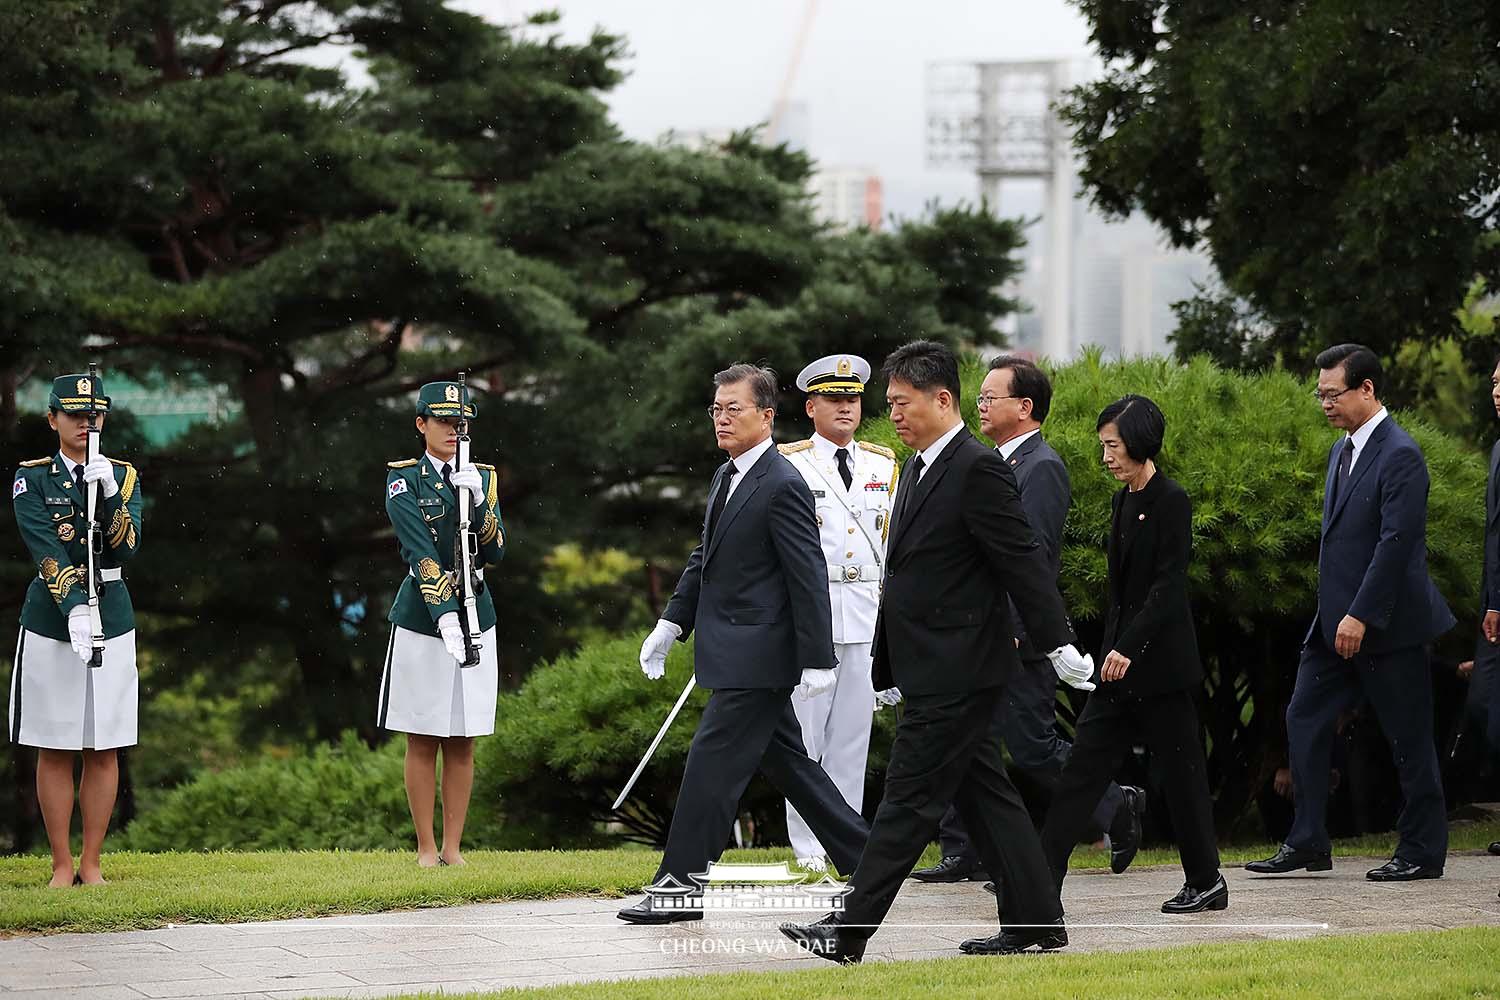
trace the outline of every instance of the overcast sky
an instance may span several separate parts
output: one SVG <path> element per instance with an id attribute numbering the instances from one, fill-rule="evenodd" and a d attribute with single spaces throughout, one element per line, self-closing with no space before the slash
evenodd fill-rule
<path id="1" fill-rule="evenodd" d="M 932 197 L 948 203 L 977 197 L 977 180 L 963 168 L 928 169 L 924 149 L 924 71 L 930 61 L 1079 57 L 1088 54 L 1086 25 L 1075 9 L 1062 0 L 818 0 L 790 98 L 807 104 L 808 151 L 823 164 L 871 167 L 883 179 L 887 212 L 915 216 Z M 625 82 L 607 97 L 616 122 L 629 137 L 653 142 L 663 131 L 747 127 L 767 120 L 787 70 L 809 0 L 462 0 L 456 5 L 500 23 L 513 23 L 536 10 L 561 9 L 563 35 L 582 40 L 596 25 L 627 37 L 630 53 Z M 1002 213 L 1035 213 L 1038 192 L 1017 184 L 1002 193 Z"/>

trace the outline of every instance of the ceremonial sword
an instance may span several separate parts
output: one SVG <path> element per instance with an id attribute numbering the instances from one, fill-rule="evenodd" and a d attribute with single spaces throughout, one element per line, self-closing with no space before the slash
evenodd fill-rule
<path id="1" fill-rule="evenodd" d="M 620 794 L 611 807 L 611 811 L 617 810 L 625 800 L 691 693 L 695 686 L 695 677 L 690 676 L 675 704 Z"/>

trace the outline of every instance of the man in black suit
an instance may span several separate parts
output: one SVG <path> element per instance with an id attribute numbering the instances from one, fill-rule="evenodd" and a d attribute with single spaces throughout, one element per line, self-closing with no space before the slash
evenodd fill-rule
<path id="1" fill-rule="evenodd" d="M 783 924 L 782 931 L 818 956 L 841 962 L 859 962 L 868 939 L 887 913 L 948 803 L 954 802 L 989 871 L 1003 882 L 1000 933 L 961 945 L 966 953 L 1016 953 L 1034 946 L 1049 950 L 1067 945 L 1059 900 L 1026 808 L 1003 768 L 1001 743 L 990 724 L 1021 665 L 1015 639 L 1020 630 L 1011 613 L 1012 600 L 1035 647 L 1049 652 L 1055 669 L 1085 686 L 1093 664 L 1070 645 L 1075 640 L 1044 551 L 1028 525 L 1011 470 L 995 451 L 978 443 L 963 425 L 957 357 L 940 343 L 916 342 L 894 351 L 884 365 L 891 419 L 903 442 L 916 451 L 902 472 L 888 545 L 885 582 L 873 650 L 876 689 L 899 686 L 906 703 L 892 747 L 884 795 L 842 910 L 810 925 Z"/>
<path id="2" fill-rule="evenodd" d="M 716 394 L 711 410 L 718 444 L 731 458 L 714 476 L 702 535 L 657 626 L 642 646 L 641 666 L 648 679 L 661 679 L 670 644 L 697 630 L 694 657 L 696 681 L 712 691 L 692 741 L 663 857 L 653 885 L 669 877 L 686 886 L 718 857 L 729 838 L 739 797 L 758 768 L 799 812 L 842 872 L 854 871 L 868 835 L 868 825 L 846 802 L 824 770 L 807 756 L 790 700 L 795 688 L 805 698 L 832 686 L 835 666 L 827 578 L 811 493 L 802 477 L 773 445 L 771 435 L 777 391 L 776 375 L 768 369 L 738 363 L 715 376 Z M 617 913 L 632 923 L 659 923 L 702 918 L 701 908 L 657 908 L 651 896 Z"/>
<path id="3" fill-rule="evenodd" d="M 1055 584 L 1060 570 L 1063 529 L 1071 502 L 1071 481 L 1065 464 L 1040 434 L 1049 411 L 1053 388 L 1047 374 L 1029 360 L 1003 355 L 992 360 L 977 399 L 981 429 L 1014 473 L 1023 509 L 1045 552 L 1050 578 Z M 1009 686 L 993 724 L 1009 752 L 1012 765 L 1051 797 L 1072 745 L 1058 734 L 1055 716 L 1057 677 L 1046 657 L 1023 634 L 1019 637 L 1022 666 Z M 1118 874 L 1128 867 L 1138 850 L 1145 793 L 1134 787 L 1123 789 L 1111 780 L 1094 813 L 1094 828 L 1110 832 L 1111 869 Z M 952 882 L 987 878 L 955 807 L 950 806 L 940 824 L 941 861 L 933 867 L 913 870 L 912 877 L 927 882 Z M 1045 808 L 1036 809 L 1034 823 L 1040 828 Z"/>
<path id="4" fill-rule="evenodd" d="M 1486 492 L 1484 553 L 1481 586 L 1482 615 L 1481 634 L 1476 651 L 1472 683 L 1486 685 L 1488 694 L 1488 736 L 1491 754 L 1500 759 L 1500 440 L 1491 450 Z M 1500 417 L 1500 357 L 1492 373 L 1492 403 Z M 1489 845 L 1489 853 L 1500 856 L 1500 840 Z"/>
<path id="5" fill-rule="evenodd" d="M 1447 847 L 1446 811 L 1434 741 L 1432 695 L 1426 646 L 1454 625 L 1456 620 L 1427 573 L 1425 541 L 1429 478 L 1424 456 L 1412 438 L 1390 418 L 1377 397 L 1384 378 L 1378 358 L 1366 347 L 1347 343 L 1320 353 L 1317 395 L 1328 423 L 1347 432 L 1332 448 L 1327 468 L 1320 551 L 1317 611 L 1307 633 L 1286 721 L 1296 817 L 1285 842 L 1273 857 L 1245 865 L 1258 875 L 1332 869 L 1326 821 L 1331 746 L 1338 718 L 1363 696 L 1370 702 L 1393 753 L 1406 803 L 1398 821 L 1398 845 L 1391 861 L 1366 873 L 1370 881 L 1402 881 L 1442 877 Z"/>

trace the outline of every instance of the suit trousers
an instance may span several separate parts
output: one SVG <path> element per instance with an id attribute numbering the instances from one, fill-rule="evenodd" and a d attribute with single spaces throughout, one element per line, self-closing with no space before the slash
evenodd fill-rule
<path id="1" fill-rule="evenodd" d="M 682 884 L 692 884 L 692 876 L 701 874 L 720 856 L 731 834 L 737 806 L 750 780 L 758 769 L 800 813 L 842 873 L 856 869 L 869 832 L 868 824 L 846 802 L 826 772 L 806 754 L 790 699 L 791 689 L 777 689 L 719 689 L 712 691 L 691 744 L 663 857 L 653 884 L 669 874 Z"/>
<path id="2" fill-rule="evenodd" d="M 835 687 L 807 700 L 792 700 L 808 755 L 822 766 L 851 808 L 858 812 L 862 811 L 869 745 L 873 721 L 874 695 L 871 677 L 871 643 L 834 643 L 837 666 Z M 797 858 L 823 857 L 825 850 L 795 808 L 788 802 L 786 812 L 789 841 Z"/>
<path id="3" fill-rule="evenodd" d="M 1369 701 L 1392 752 L 1405 801 L 1397 823 L 1398 841 L 1395 856 L 1409 863 L 1442 868 L 1447 848 L 1446 808 L 1435 745 L 1431 682 L 1426 647 L 1418 646 L 1374 655 L 1361 653 L 1346 661 L 1328 648 L 1316 634 L 1302 652 L 1296 683 L 1286 716 L 1290 764 L 1294 790 L 1295 817 L 1285 844 L 1301 850 L 1327 851 L 1331 847 L 1326 825 L 1332 744 L 1339 716 L 1365 698 Z"/>
<path id="4" fill-rule="evenodd" d="M 987 870 L 1006 886 L 996 903 L 1002 927 L 1017 928 L 1055 923 L 1062 916 L 1057 893 L 1047 875 L 1041 845 L 1020 796 L 1004 770 L 1001 740 L 990 724 L 1004 693 L 998 687 L 963 693 L 907 696 L 892 748 L 883 799 L 877 811 L 863 858 L 851 878 L 852 891 L 845 897 L 843 923 L 872 927 L 881 923 L 949 802 L 955 804 Z"/>
<path id="5" fill-rule="evenodd" d="M 1059 735 L 1056 728 L 1057 675 L 1046 657 L 1030 655 L 1023 658 L 1023 667 L 1007 686 L 999 708 L 991 724 L 1004 743 L 1013 771 L 1023 774 L 1045 790 L 1049 800 L 1054 793 L 1063 768 L 1070 756 L 1071 744 Z M 977 851 L 955 808 L 950 806 L 938 826 L 942 856 L 978 860 Z M 1108 832 L 1125 801 L 1119 785 L 1112 780 L 1096 806 L 1093 816 L 1094 829 Z M 1033 816 L 1033 824 L 1040 829 L 1045 818 L 1044 812 Z"/>
<path id="6" fill-rule="evenodd" d="M 1145 744 L 1163 778 L 1163 788 L 1187 883 L 1200 890 L 1212 887 L 1219 877 L 1219 862 L 1204 752 L 1201 745 L 1197 712 L 1191 693 L 1186 690 L 1142 697 L 1113 697 L 1101 689 L 1089 698 L 1077 724 L 1072 753 L 1060 779 L 1041 838 L 1055 884 L 1061 887 L 1071 853 L 1088 826 L 1093 809 L 1125 754 L 1137 743 Z"/>

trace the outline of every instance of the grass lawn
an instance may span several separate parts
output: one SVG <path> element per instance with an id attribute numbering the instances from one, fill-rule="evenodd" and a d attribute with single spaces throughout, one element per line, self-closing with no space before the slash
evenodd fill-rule
<path id="1" fill-rule="evenodd" d="M 122 930 L 158 927 L 170 923 L 254 921 L 453 905 L 472 902 L 586 895 L 622 896 L 635 892 L 653 875 L 659 855 L 643 848 L 593 851 L 523 852 L 471 851 L 463 868 L 418 869 L 411 854 L 397 852 L 105 853 L 103 870 L 111 885 L 52 890 L 45 886 L 51 871 L 46 857 L 31 856 L 0 857 L 0 933 Z M 1500 823 L 1455 824 L 1450 844 L 1453 850 L 1481 849 L 1500 836 Z M 1390 835 L 1336 843 L 1335 853 L 1358 856 L 1389 856 L 1394 841 Z M 778 861 L 792 859 L 786 848 L 727 852 L 725 860 Z M 1224 848 L 1225 864 L 1269 855 L 1271 845 Z M 1175 849 L 1143 850 L 1136 864 L 1176 864 Z M 1100 867 L 1108 863 L 1104 852 L 1080 850 L 1073 857 L 1074 868 Z M 922 863 L 935 863 L 938 851 L 932 846 Z"/>
<path id="2" fill-rule="evenodd" d="M 669 994 L 674 1000 L 811 1000 L 818 998 L 880 997 L 884 1000 L 938 997 L 948 1000 L 1004 996 L 1040 1000 L 1129 1000 L 1230 997 L 1236 1000 L 1330 1000 L 1347 997 L 1398 1000 L 1500 997 L 1500 929 L 1488 927 L 1429 932 L 1322 938 L 1307 941 L 1216 944 L 1116 953 L 1030 955 L 1010 958 L 963 958 L 873 963 L 852 968 L 829 967 L 814 971 L 712 974 L 699 977 L 610 982 L 480 994 L 444 994 L 446 1000 L 657 1000 Z"/>

